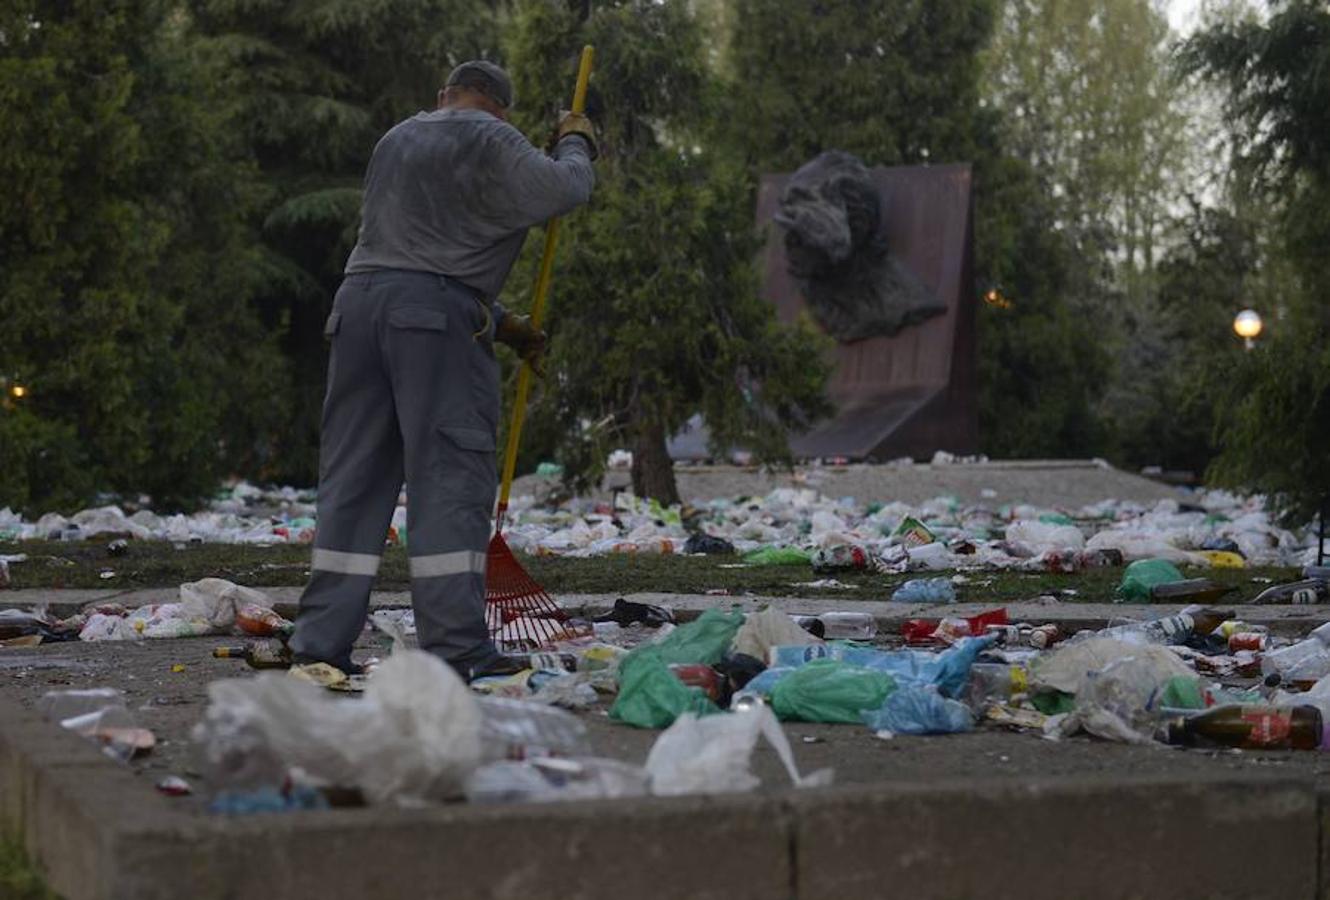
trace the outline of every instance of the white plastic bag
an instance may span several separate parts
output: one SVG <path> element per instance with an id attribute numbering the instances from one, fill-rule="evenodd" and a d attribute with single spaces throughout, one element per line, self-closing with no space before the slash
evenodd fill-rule
<path id="1" fill-rule="evenodd" d="M 226 580 L 217 578 L 206 578 L 195 582 L 180 585 L 180 606 L 179 617 L 188 620 L 205 620 L 213 628 L 219 631 L 228 630 L 234 626 L 236 615 L 240 608 L 248 604 L 253 604 L 270 609 L 274 606 L 271 598 L 259 591 L 238 585 Z"/>
<path id="2" fill-rule="evenodd" d="M 799 776 L 788 740 L 771 710 L 763 704 L 740 712 L 698 718 L 692 713 L 684 713 L 656 739 L 646 761 L 646 770 L 651 776 L 652 792 L 657 795 L 706 794 L 751 791 L 761 783 L 750 769 L 751 756 L 759 736 L 765 736 L 782 761 L 794 785 L 798 787 L 829 785 L 832 778 L 832 770 L 820 770 L 806 777 Z"/>
<path id="3" fill-rule="evenodd" d="M 1088 732 L 1102 738 L 1126 743 L 1147 744 L 1151 742 L 1159 720 L 1157 693 L 1168 677 L 1153 661 L 1142 657 L 1130 656 L 1115 661 L 1100 671 L 1089 673 L 1076 697 L 1075 709 L 1064 728 L 1069 727 L 1072 719 Z"/>
<path id="4" fill-rule="evenodd" d="M 643 796 L 648 792 L 649 777 L 642 767 L 612 759 L 598 758 L 540 758 L 526 761 L 501 760 L 487 764 L 475 770 L 467 780 L 466 788 L 467 800 L 479 803 L 514 802 L 544 802 L 575 799 L 598 799 Z"/>
<path id="5" fill-rule="evenodd" d="M 80 631 L 80 641 L 127 641 L 138 640 L 142 637 L 134 627 L 125 617 L 99 613 L 95 613 L 89 617 Z"/>
<path id="6" fill-rule="evenodd" d="M 1082 550 L 1085 546 L 1085 537 L 1076 526 L 1046 523 L 1036 520 L 1015 521 L 1006 527 L 1005 537 L 1007 541 L 1028 546 L 1036 556 L 1047 550 Z"/>
<path id="7" fill-rule="evenodd" d="M 299 679 L 267 672 L 255 678 L 218 681 L 209 686 L 210 703 L 203 722 L 192 733 L 213 783 L 223 787 L 248 787 L 277 783 L 295 769 L 315 783 L 360 788 L 370 802 L 413 805 L 455 797 L 481 757 L 481 713 L 476 701 L 456 673 L 438 658 L 421 651 L 397 652 L 380 665 L 360 701 L 338 697 Z"/>
<path id="8" fill-rule="evenodd" d="M 822 643 L 820 640 L 801 627 L 791 616 L 772 607 L 769 607 L 757 613 L 748 614 L 735 636 L 732 647 L 735 652 L 765 660 L 770 647 Z"/>
<path id="9" fill-rule="evenodd" d="M 1037 656 L 1030 664 L 1030 683 L 1036 686 L 1054 689 L 1078 695 L 1090 673 L 1099 672 L 1118 660 L 1132 657 L 1149 666 L 1154 678 L 1160 683 L 1173 676 L 1194 676 L 1194 672 L 1174 653 L 1163 646 L 1133 643 L 1105 637 L 1094 637 L 1065 644 L 1048 653 Z"/>

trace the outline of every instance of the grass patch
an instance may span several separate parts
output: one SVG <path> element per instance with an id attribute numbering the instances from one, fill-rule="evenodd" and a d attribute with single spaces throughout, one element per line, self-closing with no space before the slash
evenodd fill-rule
<path id="1" fill-rule="evenodd" d="M 20 843 L 6 836 L 0 836 L 0 896 L 8 900 L 59 900 L 56 894 L 49 890 L 39 872 L 29 859 Z"/>
<path id="2" fill-rule="evenodd" d="M 0 554 L 27 553 L 28 561 L 10 565 L 14 588 L 117 588 L 168 587 L 210 576 L 254 586 L 301 586 L 307 581 L 310 547 L 285 545 L 265 547 L 218 544 L 188 544 L 177 550 L 171 543 L 131 541 L 125 555 L 112 557 L 102 541 L 0 543 Z M 553 594 L 587 593 L 618 594 L 641 592 L 702 593 L 721 589 L 733 595 L 828 597 L 846 600 L 886 600 L 906 579 L 923 575 L 892 576 L 864 573 L 840 573 L 835 578 L 856 588 L 841 590 L 801 586 L 818 578 L 807 565 L 727 567 L 739 563 L 738 557 L 615 555 L 582 559 L 520 556 L 522 563 L 539 583 Z M 1099 569 L 1070 575 L 999 572 L 967 572 L 970 582 L 957 587 L 960 601 L 999 604 L 1027 600 L 1042 594 L 1056 594 L 1066 601 L 1110 602 L 1123 570 Z M 1239 570 L 1221 569 L 1187 571 L 1187 577 L 1207 577 L 1238 588 L 1227 600 L 1233 604 L 1247 602 L 1268 585 L 1252 580 L 1265 577 L 1279 583 L 1300 577 L 1294 568 L 1265 567 Z M 401 548 L 387 549 L 377 585 L 381 589 L 404 590 L 409 588 L 406 552 Z M 113 577 L 102 578 L 103 571 L 113 571 Z"/>

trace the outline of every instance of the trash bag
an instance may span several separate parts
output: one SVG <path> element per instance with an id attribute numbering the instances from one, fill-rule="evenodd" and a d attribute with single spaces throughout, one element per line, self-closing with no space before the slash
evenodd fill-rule
<path id="1" fill-rule="evenodd" d="M 726 539 L 699 532 L 690 535 L 683 548 L 684 554 L 731 555 L 735 553 L 735 546 Z"/>
<path id="2" fill-rule="evenodd" d="M 970 730 L 973 724 L 970 709 L 964 703 L 942 697 L 935 688 L 918 685 L 902 685 L 887 697 L 881 707 L 863 712 L 863 721 L 871 730 L 916 735 L 957 733 Z"/>
<path id="3" fill-rule="evenodd" d="M 1068 524 L 1056 524 L 1033 520 L 1019 520 L 1008 525 L 1005 532 L 1005 538 L 1009 543 L 1022 544 L 1031 550 L 1034 556 L 1048 550 L 1082 550 L 1085 546 L 1085 539 L 1079 528 Z"/>
<path id="4" fill-rule="evenodd" d="M 700 688 L 684 685 L 670 670 L 655 646 L 632 651 L 619 665 L 619 694 L 608 712 L 611 718 L 639 728 L 666 728 L 685 712 L 706 715 L 721 712 Z"/>
<path id="5" fill-rule="evenodd" d="M 781 720 L 855 724 L 861 722 L 863 711 L 877 709 L 896 686 L 896 681 L 888 674 L 829 659 L 819 659 L 803 665 L 776 682 L 770 693 L 771 708 Z"/>
<path id="6" fill-rule="evenodd" d="M 742 558 L 745 563 L 761 566 L 775 565 L 810 564 L 810 553 L 796 547 L 766 546 L 747 553 Z"/>
<path id="7" fill-rule="evenodd" d="M 1151 598 L 1151 589 L 1158 585 L 1172 583 L 1184 580 L 1184 576 L 1173 563 L 1163 559 L 1146 559 L 1133 562 L 1127 566 L 1117 592 L 1121 599 L 1132 602 L 1149 602 Z"/>
<path id="8" fill-rule="evenodd" d="M 273 604 L 271 598 L 259 591 L 238 585 L 220 578 L 205 578 L 197 582 L 185 583 L 180 586 L 180 617 L 189 620 L 205 620 L 215 629 L 220 631 L 229 630 L 234 625 L 237 614 L 242 607 L 251 604 L 270 609 Z"/>
<path id="9" fill-rule="evenodd" d="M 734 637 L 733 651 L 760 659 L 765 659 L 770 648 L 776 646 L 816 644 L 821 642 L 797 623 L 791 616 L 771 607 L 757 613 L 749 614 Z"/>
<path id="10" fill-rule="evenodd" d="M 1030 664 L 1030 683 L 1033 688 L 1060 691 L 1067 694 L 1078 694 L 1090 673 L 1099 671 L 1120 659 L 1131 657 L 1150 662 L 1160 683 L 1173 676 L 1191 677 L 1195 674 L 1177 655 L 1165 647 L 1151 644 L 1142 644 L 1102 637 L 1094 637 L 1063 645 L 1035 657 Z"/>
<path id="11" fill-rule="evenodd" d="M 771 710 L 760 705 L 742 712 L 701 718 L 685 713 L 656 739 L 646 761 L 646 769 L 651 777 L 651 790 L 655 795 L 708 794 L 751 791 L 761 783 L 750 767 L 751 756 L 759 737 L 764 737 L 776 752 L 795 787 L 830 784 L 831 770 L 821 770 L 805 778 L 799 775 L 788 740 Z"/>
<path id="12" fill-rule="evenodd" d="M 264 673 L 254 678 L 221 680 L 209 685 L 209 705 L 204 718 L 191 734 L 209 783 L 221 789 L 243 789 L 281 784 L 297 770 L 314 783 L 359 788 L 369 802 L 414 805 L 458 796 L 464 780 L 482 759 L 481 708 L 456 673 L 436 657 L 420 650 L 395 653 L 379 666 L 360 701 L 347 701 L 306 682 L 274 673 Z"/>
<path id="13" fill-rule="evenodd" d="M 944 696 L 955 698 L 961 695 L 969 679 L 970 668 L 980 652 L 996 642 L 996 634 L 970 638 L 961 638 L 950 648 L 939 653 L 911 649 L 887 650 L 840 642 L 823 644 L 773 648 L 767 656 L 773 668 L 802 667 L 815 660 L 837 660 L 853 666 L 890 674 L 900 682 L 937 686 Z"/>
<path id="14" fill-rule="evenodd" d="M 677 627 L 662 640 L 646 649 L 654 650 L 664 663 L 676 663 L 713 665 L 721 660 L 731 645 L 737 633 L 744 623 L 744 614 L 737 611 L 726 613 L 716 609 L 708 609 L 695 620 Z"/>
<path id="15" fill-rule="evenodd" d="M 1160 701 L 1161 689 L 1171 676 L 1161 677 L 1161 670 L 1154 661 L 1145 657 L 1128 656 L 1112 663 L 1100 671 L 1088 673 L 1081 689 L 1076 696 L 1076 704 L 1070 720 L 1063 727 L 1064 734 L 1077 723 L 1089 733 L 1106 739 L 1129 743 L 1147 744 L 1152 741 L 1160 720 Z"/>

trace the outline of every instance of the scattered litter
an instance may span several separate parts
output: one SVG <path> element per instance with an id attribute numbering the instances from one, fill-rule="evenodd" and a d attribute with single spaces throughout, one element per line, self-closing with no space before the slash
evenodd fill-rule
<path id="1" fill-rule="evenodd" d="M 193 789 L 189 782 L 178 776 L 171 775 L 159 780 L 155 786 L 158 791 L 168 796 L 178 797 L 192 795 Z"/>

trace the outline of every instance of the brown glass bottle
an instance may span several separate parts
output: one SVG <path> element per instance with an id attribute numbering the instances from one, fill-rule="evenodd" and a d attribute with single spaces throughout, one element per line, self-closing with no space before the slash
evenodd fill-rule
<path id="1" fill-rule="evenodd" d="M 1283 707 L 1233 704 L 1215 707 L 1202 713 L 1181 719 L 1171 724 L 1168 729 L 1168 743 L 1189 745 L 1201 743 L 1246 749 L 1285 749 L 1316 750 L 1322 745 L 1323 727 L 1321 712 L 1314 706 Z"/>
<path id="2" fill-rule="evenodd" d="M 249 644 L 241 647 L 219 647 L 213 649 L 213 657 L 220 658 L 242 659 L 251 667 L 257 669 L 289 669 L 292 664 L 291 652 L 283 645 L 269 645 Z"/>
<path id="3" fill-rule="evenodd" d="M 1156 602 L 1166 602 L 1175 601 L 1180 602 L 1211 603 L 1236 590 L 1233 586 L 1224 585 L 1207 578 L 1199 578 L 1155 585 L 1151 590 L 1151 599 Z"/>

